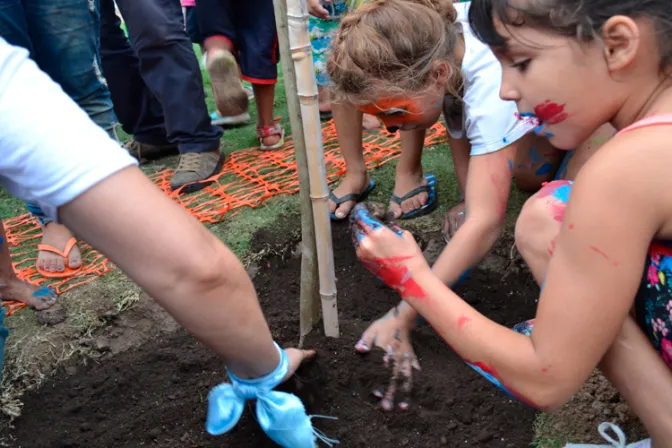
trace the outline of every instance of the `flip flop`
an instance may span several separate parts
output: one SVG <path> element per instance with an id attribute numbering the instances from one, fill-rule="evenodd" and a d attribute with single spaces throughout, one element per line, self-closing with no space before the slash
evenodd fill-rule
<path id="1" fill-rule="evenodd" d="M 403 213 L 398 219 L 411 219 L 426 215 L 435 209 L 437 205 L 437 188 L 436 179 L 433 174 L 427 174 L 423 177 L 427 179 L 428 183 L 414 189 L 402 197 L 399 197 L 393 194 L 391 197 L 391 201 L 397 203 L 400 207 L 402 202 L 411 198 L 423 192 L 428 192 L 429 198 L 426 204 L 419 208 L 407 213 Z"/>
<path id="2" fill-rule="evenodd" d="M 319 112 L 320 116 L 320 120 L 323 121 L 327 121 L 334 117 L 333 116 L 332 112 L 328 111 L 321 111 Z"/>
<path id="3" fill-rule="evenodd" d="M 63 272 L 50 272 L 35 266 L 39 274 L 46 278 L 63 278 L 72 277 L 82 269 L 81 265 L 75 269 L 70 268 L 69 263 L 69 255 L 77 242 L 76 238 L 72 237 L 68 241 L 63 251 L 60 250 L 50 245 L 42 244 L 38 244 L 38 251 L 46 251 L 54 253 L 62 257 L 64 261 L 65 268 Z"/>
<path id="4" fill-rule="evenodd" d="M 360 202 L 366 198 L 375 187 L 375 181 L 371 178 L 367 187 L 366 190 L 360 193 L 352 193 L 345 195 L 340 198 L 334 195 L 331 190 L 329 194 L 329 198 L 336 204 L 337 208 L 341 204 L 345 202 L 350 201 Z M 334 212 L 330 212 L 330 216 L 332 220 L 337 221 L 341 221 L 347 218 L 337 218 Z"/>

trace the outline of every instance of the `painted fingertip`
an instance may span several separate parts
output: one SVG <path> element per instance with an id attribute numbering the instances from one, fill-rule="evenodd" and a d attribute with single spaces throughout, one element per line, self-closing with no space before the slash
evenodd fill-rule
<path id="1" fill-rule="evenodd" d="M 409 409 L 409 403 L 407 402 L 400 402 L 398 405 L 399 409 L 405 411 Z"/>
<path id="2" fill-rule="evenodd" d="M 369 352 L 370 350 L 369 346 L 363 341 L 361 339 L 355 346 L 355 350 L 362 353 Z"/>
<path id="3" fill-rule="evenodd" d="M 345 217 L 344 213 L 342 212 L 336 212 L 335 215 L 337 218 L 341 219 Z"/>
<path id="4" fill-rule="evenodd" d="M 382 399 L 384 396 L 383 390 L 377 389 L 372 392 L 375 397 Z"/>
<path id="5" fill-rule="evenodd" d="M 381 406 L 384 410 L 389 411 L 391 411 L 393 408 L 393 404 L 391 400 L 384 398 L 381 402 Z"/>

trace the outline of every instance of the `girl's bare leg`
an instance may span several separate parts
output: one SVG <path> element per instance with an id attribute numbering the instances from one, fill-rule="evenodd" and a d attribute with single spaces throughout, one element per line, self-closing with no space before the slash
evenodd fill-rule
<path id="1" fill-rule="evenodd" d="M 339 144 L 345 161 L 347 171 L 339 186 L 333 190 L 333 194 L 339 198 L 349 194 L 364 192 L 369 184 L 369 180 L 362 149 L 362 113 L 350 104 L 334 102 L 331 106 Z M 330 211 L 335 213 L 336 217 L 341 219 L 346 217 L 354 205 L 355 201 L 346 201 L 337 206 L 334 202 L 330 200 Z"/>

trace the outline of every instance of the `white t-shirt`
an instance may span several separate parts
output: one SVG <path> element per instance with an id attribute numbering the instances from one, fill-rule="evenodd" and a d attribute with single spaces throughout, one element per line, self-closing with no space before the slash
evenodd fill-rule
<path id="1" fill-rule="evenodd" d="M 475 37 L 468 23 L 468 12 L 471 2 L 454 4 L 458 15 L 457 22 L 461 23 L 465 44 L 465 52 L 462 64 L 462 70 L 464 78 L 464 87 L 462 123 L 452 123 L 448 119 L 448 130 L 452 138 L 469 138 L 472 156 L 487 154 L 500 150 L 516 141 L 534 129 L 533 125 L 517 119 L 516 115 L 517 109 L 515 102 L 502 100 L 499 96 L 502 76 L 501 65 L 489 48 Z"/>
<path id="2" fill-rule="evenodd" d="M 112 174 L 138 162 L 103 130 L 90 120 L 86 113 L 64 93 L 60 86 L 39 69 L 24 49 L 10 45 L 0 37 L 0 184 L 16 197 L 38 204 L 47 216 L 56 220 L 58 208 L 69 202 Z"/>

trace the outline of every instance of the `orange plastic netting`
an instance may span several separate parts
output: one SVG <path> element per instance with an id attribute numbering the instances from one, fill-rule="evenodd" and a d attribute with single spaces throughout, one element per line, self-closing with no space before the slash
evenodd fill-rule
<path id="1" fill-rule="evenodd" d="M 282 150 L 266 152 L 253 148 L 236 151 L 228 156 L 222 172 L 213 177 L 214 182 L 208 187 L 196 193 L 185 195 L 170 191 L 169 184 L 173 171 L 168 169 L 149 175 L 153 182 L 167 194 L 203 223 L 218 223 L 230 216 L 238 209 L 245 206 L 255 208 L 263 204 L 267 199 L 280 194 L 293 194 L 299 191 L 298 175 L 294 154 L 293 142 L 290 136 Z M 36 285 L 47 285 L 55 289 L 59 294 L 86 283 L 114 269 L 114 265 L 101 254 L 85 243 L 79 242 L 84 266 L 75 276 L 67 279 L 53 280 L 42 277 L 36 270 L 37 248 L 42 233 L 40 227 L 31 215 L 26 214 L 4 221 L 14 267 L 20 279 Z M 364 155 L 368 168 L 378 167 L 398 157 L 400 153 L 399 135 L 373 131 L 364 134 Z M 333 120 L 323 125 L 322 132 L 328 183 L 336 182 L 345 172 L 345 163 L 339 152 Z M 445 127 L 439 122 L 428 130 L 425 145 L 430 146 L 446 141 Z M 9 315 L 26 306 L 17 302 L 3 301 Z"/>

